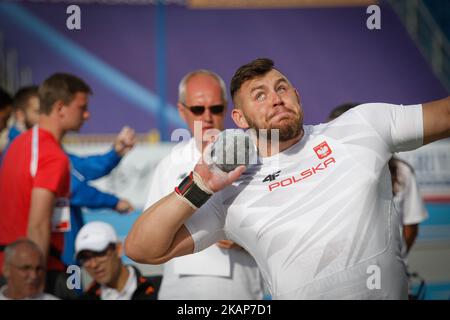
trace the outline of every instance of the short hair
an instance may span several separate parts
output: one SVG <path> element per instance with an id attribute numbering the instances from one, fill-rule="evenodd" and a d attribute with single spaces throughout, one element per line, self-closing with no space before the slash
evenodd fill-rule
<path id="1" fill-rule="evenodd" d="M 245 82 L 264 75 L 273 69 L 274 69 L 274 63 L 271 59 L 265 58 L 258 58 L 249 63 L 242 66 L 237 70 L 232 78 L 230 86 L 230 93 L 234 102 L 234 97 L 237 92 Z"/>
<path id="2" fill-rule="evenodd" d="M 222 95 L 222 99 L 225 103 L 227 101 L 226 90 L 226 86 L 224 80 L 216 73 L 212 71 L 204 69 L 201 69 L 190 72 L 183 77 L 179 84 L 178 89 L 178 101 L 184 104 L 186 103 L 186 87 L 189 80 L 193 77 L 199 75 L 206 75 L 210 76 L 216 80 L 217 80 L 220 86 Z"/>
<path id="3" fill-rule="evenodd" d="M 31 240 L 27 238 L 21 238 L 9 244 L 5 247 L 4 254 L 4 263 L 12 263 L 12 260 L 17 247 L 21 245 L 27 245 L 32 249 L 37 252 L 42 256 L 43 256 L 42 252 L 38 245 L 34 242 Z"/>
<path id="4" fill-rule="evenodd" d="M 349 103 L 345 103 L 338 106 L 333 109 L 330 113 L 328 119 L 330 121 L 335 119 L 347 111 L 359 105 L 359 103 L 355 103 L 351 102 Z"/>
<path id="5" fill-rule="evenodd" d="M 35 96 L 39 98 L 39 94 L 38 91 L 39 87 L 37 86 L 26 86 L 28 87 L 23 87 L 18 90 L 14 96 L 13 101 L 13 109 L 16 110 L 20 110 L 24 111 L 26 110 L 28 106 L 28 102 L 30 98 Z"/>
<path id="6" fill-rule="evenodd" d="M 10 94 L 6 91 L 0 87 L 0 111 L 3 110 L 12 105 L 12 99 Z"/>
<path id="7" fill-rule="evenodd" d="M 51 113 L 54 103 L 61 99 L 66 104 L 70 103 L 77 92 L 81 92 L 89 94 L 93 94 L 91 88 L 81 79 L 74 75 L 63 73 L 55 73 L 44 81 L 39 88 L 40 108 L 40 113 L 47 114 L 47 115 Z"/>

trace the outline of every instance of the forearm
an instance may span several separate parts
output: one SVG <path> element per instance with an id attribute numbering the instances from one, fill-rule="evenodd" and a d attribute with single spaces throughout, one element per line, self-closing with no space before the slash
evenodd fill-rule
<path id="1" fill-rule="evenodd" d="M 194 213 L 195 210 L 173 192 L 162 199 L 146 210 L 137 220 L 133 226 L 127 238 L 125 246 L 127 256 L 138 262 L 147 263 L 159 263 L 167 259 L 163 258 L 169 254 L 177 255 L 174 251 L 178 250 L 179 241 L 174 241 L 176 235 L 180 230 L 187 219 Z M 186 254 L 181 249 L 180 254 Z"/>
<path id="2" fill-rule="evenodd" d="M 407 248 L 407 252 L 409 252 L 411 248 L 414 243 L 418 233 L 418 225 L 416 224 L 412 225 L 405 225 L 403 228 L 403 233 Z"/>
<path id="3" fill-rule="evenodd" d="M 50 245 L 51 229 L 51 218 L 53 213 L 55 196 L 51 191 L 41 188 L 33 188 L 31 195 L 31 202 L 27 230 L 27 237 L 36 243 L 41 249 L 46 260 L 48 254 Z"/>
<path id="4" fill-rule="evenodd" d="M 48 222 L 42 221 L 35 224 L 31 222 L 28 226 L 27 237 L 38 245 L 44 255 L 45 262 L 48 256 L 50 244 L 51 228 L 51 224 Z"/>

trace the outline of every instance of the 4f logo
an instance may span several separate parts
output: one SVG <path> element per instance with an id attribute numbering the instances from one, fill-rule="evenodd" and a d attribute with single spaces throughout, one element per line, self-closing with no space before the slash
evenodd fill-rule
<path id="1" fill-rule="evenodd" d="M 331 148 L 328 145 L 326 141 L 325 141 L 313 148 L 315 152 L 319 159 L 323 159 L 330 155 L 332 152 Z"/>
<path id="2" fill-rule="evenodd" d="M 279 175 L 281 171 L 278 171 L 272 174 L 270 174 L 264 178 L 263 182 L 270 182 L 275 180 Z"/>

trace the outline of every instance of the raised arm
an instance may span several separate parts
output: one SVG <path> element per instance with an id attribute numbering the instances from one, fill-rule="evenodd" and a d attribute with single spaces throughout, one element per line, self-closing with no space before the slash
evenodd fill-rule
<path id="1" fill-rule="evenodd" d="M 450 97 L 448 97 L 443 99 L 423 104 L 423 113 L 424 135 L 424 144 L 427 144 L 437 140 L 450 137 Z"/>
<path id="2" fill-rule="evenodd" d="M 126 255 L 137 262 L 153 264 L 161 264 L 175 257 L 193 253 L 194 247 L 194 242 L 184 223 L 188 219 L 194 214 L 195 209 L 174 192 L 173 192 L 150 207 L 140 216 L 134 224 L 125 242 L 125 247 Z M 245 169 L 245 166 L 238 167 L 233 171 L 225 175 L 211 172 L 205 164 L 197 164 L 194 170 L 201 178 L 206 187 L 214 192 L 219 191 L 238 179 L 241 174 Z"/>

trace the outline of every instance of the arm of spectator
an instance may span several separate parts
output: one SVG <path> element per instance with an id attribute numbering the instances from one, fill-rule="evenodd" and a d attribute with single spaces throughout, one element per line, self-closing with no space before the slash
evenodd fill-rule
<path id="1" fill-rule="evenodd" d="M 98 155 L 94 155 L 83 157 L 78 156 L 73 154 L 68 154 L 72 167 L 77 171 L 88 181 L 97 179 L 102 177 L 110 173 L 120 162 L 122 158 L 113 148 L 106 153 Z"/>
<path id="2" fill-rule="evenodd" d="M 99 208 L 108 208 L 115 209 L 120 199 L 114 195 L 109 193 L 103 192 L 90 185 L 85 181 L 80 181 L 76 176 L 75 178 L 72 174 L 71 179 L 71 197 L 70 201 L 71 205 L 80 207 Z"/>
<path id="3" fill-rule="evenodd" d="M 120 162 L 123 156 L 133 148 L 136 142 L 135 134 L 133 129 L 126 127 L 124 127 L 116 138 L 110 151 L 104 154 L 85 156 L 83 157 L 72 154 L 68 154 L 73 168 L 81 174 L 88 181 L 100 178 L 110 173 Z"/>
<path id="4" fill-rule="evenodd" d="M 86 207 L 93 209 L 102 208 L 108 208 L 113 209 L 121 213 L 129 213 L 134 211 L 134 207 L 127 200 L 121 199 L 114 195 L 109 193 L 103 192 L 90 185 L 85 181 L 79 180 L 77 176 L 72 175 L 71 184 L 71 206 Z"/>
<path id="5" fill-rule="evenodd" d="M 40 248 L 44 254 L 45 261 L 47 259 L 50 245 L 51 227 L 51 220 L 54 208 L 55 194 L 47 189 L 41 188 L 33 188 L 32 190 L 27 233 L 27 237 L 36 243 Z"/>
<path id="6" fill-rule="evenodd" d="M 403 235 L 406 243 L 407 249 L 407 251 L 408 253 L 414 243 L 415 240 L 418 234 L 418 228 L 419 230 L 418 224 L 413 224 L 411 225 L 404 225 L 403 228 Z"/>

